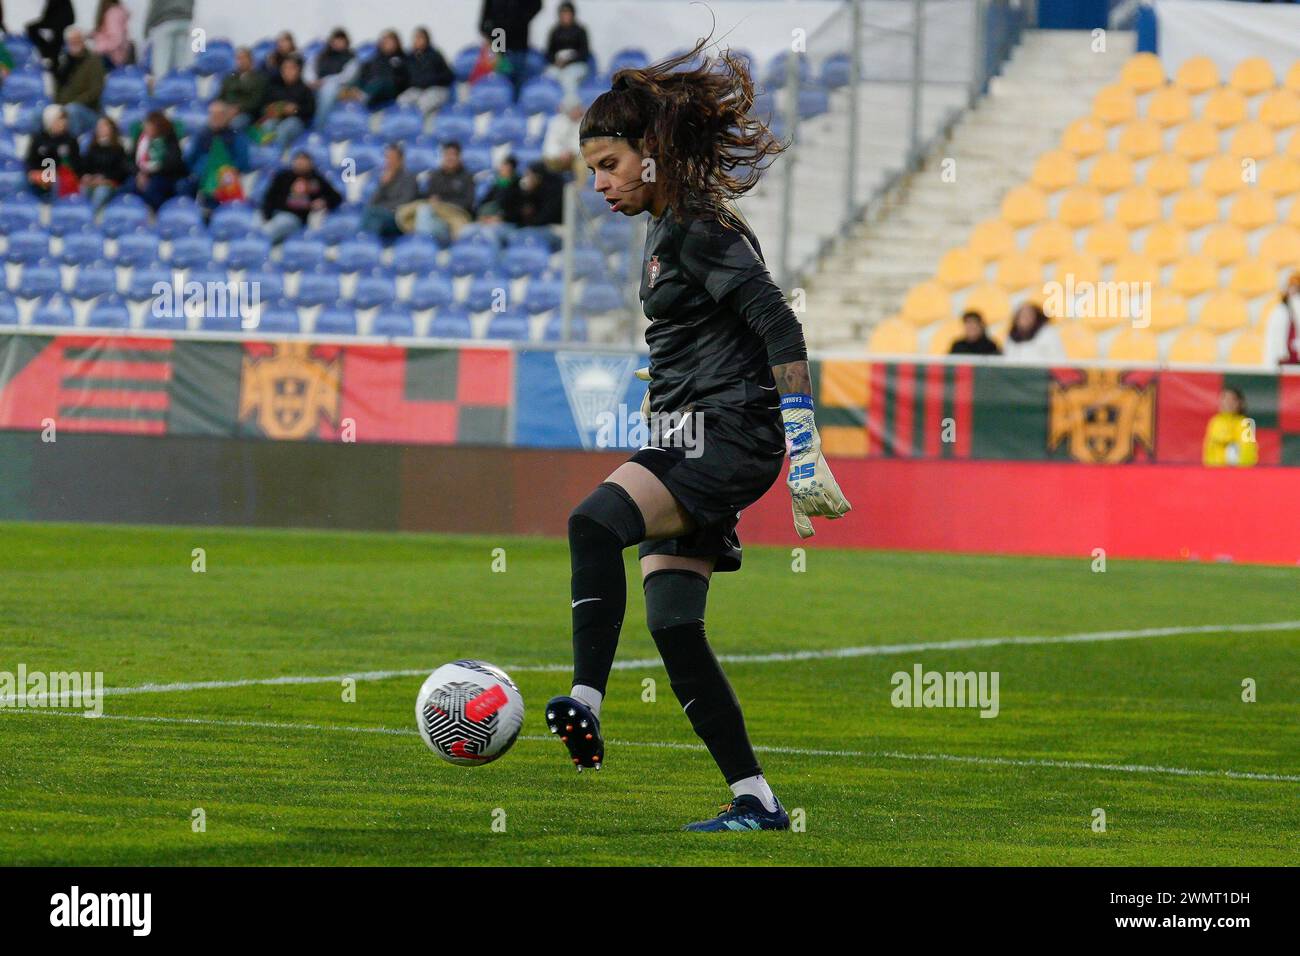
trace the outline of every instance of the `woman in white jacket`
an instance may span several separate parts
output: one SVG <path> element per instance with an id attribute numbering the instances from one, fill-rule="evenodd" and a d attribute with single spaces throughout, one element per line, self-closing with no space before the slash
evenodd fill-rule
<path id="1" fill-rule="evenodd" d="M 1020 305 L 1014 313 L 1010 330 L 1003 350 L 1004 356 L 1009 362 L 1041 364 L 1064 363 L 1067 358 L 1062 338 L 1041 308 L 1032 302 L 1027 302 Z"/>

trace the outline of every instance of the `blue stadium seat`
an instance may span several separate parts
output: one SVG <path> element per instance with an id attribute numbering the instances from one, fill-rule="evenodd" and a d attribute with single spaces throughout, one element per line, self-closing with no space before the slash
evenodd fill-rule
<path id="1" fill-rule="evenodd" d="M 337 275 L 326 273 L 312 273 L 304 272 L 300 278 L 297 292 L 294 300 L 297 305 L 302 306 L 333 305 L 338 303 L 341 297 Z"/>
<path id="2" fill-rule="evenodd" d="M 374 41 L 366 41 L 359 44 L 356 48 L 356 55 L 358 60 L 363 63 L 373 59 L 377 51 L 377 43 Z"/>
<path id="3" fill-rule="evenodd" d="M 534 278 L 529 282 L 525 292 L 523 303 L 525 309 L 530 315 L 559 308 L 562 302 L 563 290 L 562 280 L 555 278 Z"/>
<path id="4" fill-rule="evenodd" d="M 574 274 L 576 278 L 585 279 L 599 276 L 604 277 L 607 273 L 605 255 L 598 249 L 588 246 L 578 246 L 574 251 Z"/>
<path id="5" fill-rule="evenodd" d="M 132 270 L 127 289 L 126 298 L 133 302 L 141 302 L 150 300 L 155 297 L 154 288 L 160 283 L 170 287 L 173 281 L 173 275 L 170 270 L 160 267 L 149 267 L 141 269 Z"/>
<path id="6" fill-rule="evenodd" d="M 411 107 L 394 105 L 379 113 L 379 136 L 386 141 L 405 141 L 413 139 L 423 131 L 424 117 L 419 109 Z"/>
<path id="7" fill-rule="evenodd" d="M 409 337 L 414 335 L 414 322 L 411 313 L 406 309 L 400 306 L 390 306 L 381 309 L 376 315 L 373 327 L 373 334 L 392 337 Z"/>
<path id="8" fill-rule="evenodd" d="M 350 308 L 324 308 L 317 316 L 314 330 L 316 334 L 325 335 L 355 335 L 357 331 L 355 314 Z"/>
<path id="9" fill-rule="evenodd" d="M 111 72 L 106 76 L 100 103 L 105 108 L 122 107 L 138 107 L 143 105 L 148 97 L 147 83 L 144 77 L 134 71 L 119 69 Z"/>
<path id="10" fill-rule="evenodd" d="M 25 171 L 11 169 L 0 170 L 0 198 L 8 198 L 22 193 L 27 187 Z"/>
<path id="11" fill-rule="evenodd" d="M 528 316 L 520 312 L 506 312 L 499 314 L 493 315 L 488 324 L 486 338 L 516 341 L 527 341 L 530 336 Z"/>
<path id="12" fill-rule="evenodd" d="M 813 118 L 827 113 L 830 107 L 829 96 L 826 90 L 815 88 L 801 88 L 798 97 L 798 114 L 801 121 Z"/>
<path id="13" fill-rule="evenodd" d="M 279 166 L 282 154 L 279 146 L 263 144 L 252 144 L 249 148 L 249 165 L 251 170 L 258 171 Z"/>
<path id="14" fill-rule="evenodd" d="M 220 206 L 213 212 L 209 224 L 209 232 L 215 241 L 228 242 L 260 231 L 260 222 L 258 214 L 251 204 L 242 202 L 234 202 Z"/>
<path id="15" fill-rule="evenodd" d="M 62 294 L 55 294 L 42 299 L 37 305 L 33 313 L 32 321 L 34 325 L 43 326 L 71 326 L 75 324 L 75 314 L 68 300 Z"/>
<path id="16" fill-rule="evenodd" d="M 471 73 L 479 58 L 480 50 L 477 45 L 469 45 L 458 51 L 452 59 L 451 67 L 456 80 L 462 83 L 467 82 Z"/>
<path id="17" fill-rule="evenodd" d="M 326 247 L 324 241 L 303 237 L 293 237 L 282 243 L 280 265 L 284 272 L 313 271 L 321 267 L 326 261 Z"/>
<path id="18" fill-rule="evenodd" d="M 205 229 L 202 211 L 194 200 L 187 197 L 175 197 L 166 201 L 160 208 L 157 215 L 156 228 L 162 239 L 172 240 Z"/>
<path id="19" fill-rule="evenodd" d="M 41 205 L 28 193 L 24 192 L 0 201 L 0 234 L 8 235 L 39 228 L 40 224 Z"/>
<path id="20" fill-rule="evenodd" d="M 279 303 L 284 297 L 284 284 L 282 275 L 278 272 L 249 270 L 243 277 L 243 281 L 256 289 L 259 300 L 264 303 L 269 302 Z"/>
<path id="21" fill-rule="evenodd" d="M 60 262 L 66 265 L 79 266 L 98 262 L 102 255 L 104 243 L 104 237 L 96 231 L 88 230 L 83 232 L 75 233 L 64 237 L 59 257 Z"/>
<path id="22" fill-rule="evenodd" d="M 6 261 L 19 264 L 33 264 L 45 259 L 49 253 L 49 237 L 45 232 L 37 230 L 26 230 L 22 232 L 12 233 L 9 237 L 5 257 Z"/>
<path id="23" fill-rule="evenodd" d="M 462 163 L 471 174 L 475 176 L 492 168 L 492 154 L 490 146 L 486 144 L 475 144 L 471 142 L 463 145 L 462 154 Z"/>
<path id="24" fill-rule="evenodd" d="M 347 153 L 343 160 L 344 168 L 349 160 L 352 162 L 353 172 L 360 176 L 382 167 L 384 159 L 384 148 L 375 144 L 360 142 L 351 142 L 347 148 Z"/>
<path id="25" fill-rule="evenodd" d="M 484 242 L 459 240 L 450 247 L 449 268 L 453 276 L 458 277 L 485 273 L 495 265 L 497 260 L 497 251 L 495 246 Z"/>
<path id="26" fill-rule="evenodd" d="M 395 284 L 390 277 L 378 275 L 362 275 L 357 280 L 352 297 L 352 306 L 357 309 L 365 309 L 388 306 L 392 305 L 396 298 Z"/>
<path id="27" fill-rule="evenodd" d="M 331 143 L 358 139 L 369 132 L 370 114 L 362 108 L 348 104 L 334 107 L 327 118 L 322 131 Z"/>
<path id="28" fill-rule="evenodd" d="M 459 142 L 464 146 L 474 135 L 475 124 L 472 117 L 447 112 L 445 109 L 434 116 L 432 128 L 432 137 L 439 145 L 452 140 Z"/>
<path id="29" fill-rule="evenodd" d="M 267 238 L 259 234 L 252 234 L 232 241 L 228 246 L 225 264 L 228 269 L 239 270 L 259 269 L 270 259 L 271 245 Z"/>
<path id="30" fill-rule="evenodd" d="M 520 91 L 519 107 L 526 114 L 544 113 L 551 114 L 559 110 L 564 97 L 563 87 L 551 77 L 540 77 L 527 82 Z"/>
<path id="31" fill-rule="evenodd" d="M 149 213 L 148 207 L 139 197 L 132 195 L 120 195 L 109 201 L 101 213 L 100 228 L 106 237 L 115 238 L 143 227 L 147 224 Z"/>
<path id="32" fill-rule="evenodd" d="M 345 274 L 369 272 L 381 264 L 382 246 L 371 237 L 357 237 L 338 244 L 333 264 L 334 270 L 340 274 Z"/>
<path id="33" fill-rule="evenodd" d="M 514 103 L 514 93 L 512 83 L 502 75 L 494 73 L 483 77 L 472 85 L 467 101 L 469 109 L 476 113 L 488 112 L 499 113 Z"/>
<path id="34" fill-rule="evenodd" d="M 34 55 L 34 47 L 28 38 L 20 33 L 10 33 L 5 38 L 4 42 L 14 62 L 15 69 L 24 67 L 31 61 Z"/>
<path id="35" fill-rule="evenodd" d="M 473 337 L 471 320 L 467 312 L 461 308 L 455 307 L 447 307 L 439 310 L 430 324 L 428 331 L 429 337 L 455 339 L 469 339 Z"/>
<path id="36" fill-rule="evenodd" d="M 559 315 L 554 315 L 546 322 L 543 332 L 543 340 L 550 342 L 563 340 L 563 317 Z M 588 339 L 588 330 L 586 320 L 580 316 L 575 315 L 571 317 L 569 341 L 584 342 Z"/>
<path id="37" fill-rule="evenodd" d="M 767 68 L 762 74 L 762 82 L 758 84 L 770 91 L 784 88 L 786 80 L 787 62 L 787 56 L 795 55 L 787 51 L 776 55 L 768 64 Z M 806 54 L 798 54 L 797 68 L 801 87 L 812 80 L 812 68 Z"/>
<path id="38" fill-rule="evenodd" d="M 14 70 L 5 79 L 0 89 L 0 103 L 7 104 L 32 105 L 46 96 L 41 72 L 31 72 L 27 70 Z"/>
<path id="39" fill-rule="evenodd" d="M 549 250 L 534 245 L 508 246 L 502 257 L 502 263 L 508 276 L 512 278 L 538 275 L 548 268 L 550 257 Z"/>
<path id="40" fill-rule="evenodd" d="M 822 85 L 831 89 L 836 89 L 848 85 L 851 77 L 851 61 L 849 53 L 838 53 L 830 55 L 823 64 L 820 77 Z"/>
<path id="41" fill-rule="evenodd" d="M 550 226 L 526 226 L 513 230 L 507 237 L 507 250 L 525 246 L 543 248 L 548 254 L 558 251 L 561 247 L 561 238 Z M 605 204 L 601 199 L 601 206 L 603 211 Z"/>
<path id="42" fill-rule="evenodd" d="M 20 273 L 18 285 L 14 291 L 19 298 L 28 299 L 37 299 L 60 292 L 62 288 L 62 276 L 58 266 L 48 262 L 23 266 Z"/>
<path id="43" fill-rule="evenodd" d="M 400 276 L 425 274 L 436 268 L 438 246 L 431 240 L 422 236 L 406 236 L 394 243 L 392 262 L 396 274 Z"/>
<path id="44" fill-rule="evenodd" d="M 183 71 L 173 71 L 155 82 L 152 99 L 155 105 L 160 108 L 178 107 L 182 104 L 188 103 L 198 98 L 197 84 L 194 74 L 187 70 Z"/>
<path id="45" fill-rule="evenodd" d="M 624 307 L 623 298 L 617 286 L 607 282 L 587 282 L 579 295 L 578 308 L 585 313 L 598 313 L 618 310 Z"/>
<path id="46" fill-rule="evenodd" d="M 18 325 L 20 318 L 16 304 L 7 292 L 0 291 L 0 325 Z"/>
<path id="47" fill-rule="evenodd" d="M 33 103 L 20 104 L 14 118 L 8 125 L 10 131 L 16 134 L 25 133 L 30 135 L 38 133 L 42 127 L 43 110 L 51 103 L 48 99 L 43 98 Z"/>
<path id="48" fill-rule="evenodd" d="M 191 235 L 182 237 L 173 241 L 168 261 L 171 266 L 182 269 L 207 268 L 212 261 L 213 247 L 212 239 L 203 235 Z"/>
<path id="49" fill-rule="evenodd" d="M 508 279 L 503 275 L 496 272 L 485 275 L 479 275 L 471 279 L 463 303 L 470 312 L 481 312 L 495 309 L 505 306 L 508 302 L 509 296 Z"/>
<path id="50" fill-rule="evenodd" d="M 608 68 L 610 75 L 624 68 L 640 69 L 650 64 L 648 53 L 639 48 L 624 48 L 616 52 L 611 59 Z"/>
<path id="51" fill-rule="evenodd" d="M 61 237 L 80 232 L 90 227 L 93 221 L 93 210 L 89 202 L 79 198 L 73 199 L 69 198 L 52 203 L 48 227 L 50 234 Z"/>
<path id="52" fill-rule="evenodd" d="M 413 145 L 405 151 L 405 164 L 412 173 L 419 175 L 435 168 L 440 164 L 440 158 L 434 149 L 419 145 Z"/>
<path id="53" fill-rule="evenodd" d="M 578 97 L 584 108 L 589 108 L 595 99 L 610 88 L 610 76 L 601 74 L 589 74 L 578 86 Z"/>
<path id="54" fill-rule="evenodd" d="M 449 305 L 453 298 L 453 288 L 449 277 L 440 273 L 417 278 L 412 287 L 406 303 L 414 310 L 421 311 L 433 308 L 441 309 Z"/>
<path id="55" fill-rule="evenodd" d="M 152 232 L 139 231 L 124 234 L 118 237 L 114 261 L 117 265 L 136 268 L 151 266 L 159 260 L 159 251 L 160 241 L 158 235 Z"/>
<path id="56" fill-rule="evenodd" d="M 269 334 L 298 334 L 301 330 L 300 318 L 296 309 L 290 303 L 279 303 L 275 305 L 263 308 L 258 325 L 252 331 Z"/>
<path id="57" fill-rule="evenodd" d="M 168 331 L 184 331 L 189 324 L 185 315 L 165 314 L 155 315 L 152 309 L 147 309 L 144 314 L 144 328 L 153 330 Z"/>
<path id="58" fill-rule="evenodd" d="M 193 66 L 194 72 L 199 76 L 222 76 L 233 71 L 235 63 L 233 44 L 225 40 L 208 40 L 207 48 L 196 56 Z"/>
<path id="59" fill-rule="evenodd" d="M 607 253 L 619 252 L 628 249 L 633 238 L 634 227 L 631 219 L 621 215 L 615 215 L 604 218 L 596 229 L 596 240 L 597 246 Z"/>
<path id="60" fill-rule="evenodd" d="M 331 246 L 337 245 L 349 239 L 355 238 L 360 232 L 362 212 L 359 208 L 348 208 L 340 207 L 328 215 L 318 231 L 320 240 Z"/>
<path id="61" fill-rule="evenodd" d="M 78 269 L 73 282 L 72 297 L 81 301 L 85 301 L 116 293 L 117 278 L 115 269 L 109 264 L 103 264 L 83 266 Z"/>
<path id="62" fill-rule="evenodd" d="M 516 147 L 522 144 L 527 136 L 527 117 L 514 112 L 502 112 L 493 116 L 489 123 L 484 139 L 493 147 L 503 144 L 509 144 Z M 521 170 L 526 167 L 521 163 Z"/>
<path id="63" fill-rule="evenodd" d="M 101 300 L 92 307 L 87 316 L 87 325 L 99 328 L 111 328 L 124 329 L 130 327 L 130 313 L 124 302 L 115 295 Z"/>

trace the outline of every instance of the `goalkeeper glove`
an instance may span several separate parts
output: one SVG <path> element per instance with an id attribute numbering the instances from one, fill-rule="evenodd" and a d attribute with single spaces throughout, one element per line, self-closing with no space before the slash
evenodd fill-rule
<path id="1" fill-rule="evenodd" d="M 813 401 L 810 395 L 795 393 L 782 396 L 781 407 L 791 464 L 787 482 L 792 496 L 792 507 L 795 529 L 802 539 L 815 534 L 809 517 L 820 516 L 835 519 L 847 513 L 852 507 L 842 493 L 821 452 L 820 438 L 813 418 Z"/>
<path id="2" fill-rule="evenodd" d="M 640 412 L 644 421 L 648 424 L 650 419 L 651 412 L 650 405 L 650 391 L 648 386 L 647 388 L 640 407 Z M 650 383 L 650 372 L 648 366 L 635 370 L 634 374 L 637 379 Z"/>

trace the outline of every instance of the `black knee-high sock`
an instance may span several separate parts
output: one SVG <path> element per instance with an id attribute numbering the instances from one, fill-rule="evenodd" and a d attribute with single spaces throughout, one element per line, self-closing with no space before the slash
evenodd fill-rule
<path id="1" fill-rule="evenodd" d="M 739 703 L 706 638 L 703 620 L 709 580 L 698 574 L 680 568 L 651 572 L 644 580 L 648 624 L 669 676 L 672 688 L 697 734 L 704 743 L 729 784 L 762 772 L 749 740 Z"/>
<path id="2" fill-rule="evenodd" d="M 572 576 L 571 581 L 574 670 L 573 683 L 586 685 L 604 693 L 617 646 L 626 604 L 626 580 L 622 552 L 624 548 L 641 540 L 644 535 L 644 522 L 640 512 L 628 494 L 619 486 L 607 482 L 602 484 L 573 511 L 568 524 Z"/>

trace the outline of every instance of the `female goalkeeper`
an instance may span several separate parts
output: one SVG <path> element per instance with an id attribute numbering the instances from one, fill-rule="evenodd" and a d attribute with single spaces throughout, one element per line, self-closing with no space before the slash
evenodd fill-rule
<path id="1" fill-rule="evenodd" d="M 754 100 L 753 83 L 743 62 L 726 53 L 714 61 L 696 61 L 707 41 L 702 39 L 691 52 L 644 68 L 620 70 L 586 113 L 580 125 L 581 152 L 612 212 L 628 216 L 650 213 L 639 295 L 648 319 L 650 442 L 619 467 L 572 512 L 568 525 L 572 567 L 573 685 L 570 695 L 553 698 L 546 707 L 547 727 L 564 741 L 576 767 L 599 767 L 606 754 L 598 718 L 627 603 L 622 549 L 638 544 L 649 629 L 664 662 L 674 693 L 735 795 L 718 817 L 686 826 L 696 831 L 788 829 L 790 820 L 767 784 L 748 738 L 739 703 L 706 640 L 703 619 L 711 573 L 738 570 L 742 553 L 735 529 L 742 510 L 757 501 L 779 477 L 787 451 L 795 528 L 802 538 L 813 534 L 809 516 L 840 517 L 850 509 L 820 452 L 803 329 L 764 264 L 758 240 L 731 203 L 756 185 L 763 159 L 785 149 L 765 125 L 749 116 Z"/>

